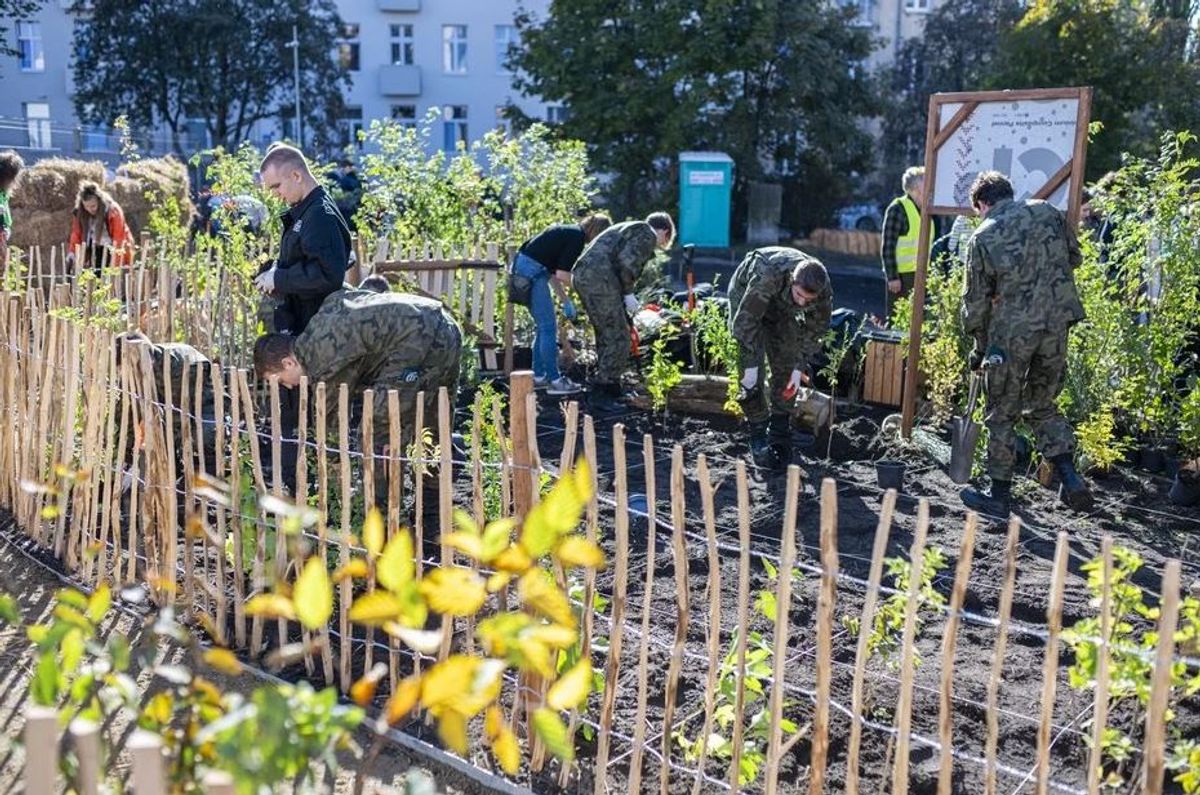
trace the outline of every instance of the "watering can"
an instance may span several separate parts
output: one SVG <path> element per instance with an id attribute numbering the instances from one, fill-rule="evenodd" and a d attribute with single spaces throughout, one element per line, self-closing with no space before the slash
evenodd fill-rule
<path id="1" fill-rule="evenodd" d="M 971 477 L 976 446 L 981 429 L 981 424 L 973 420 L 981 386 L 981 376 L 977 373 L 971 373 L 968 402 L 964 416 L 952 418 L 951 451 L 949 470 L 949 475 L 952 481 L 958 484 L 966 484 Z"/>

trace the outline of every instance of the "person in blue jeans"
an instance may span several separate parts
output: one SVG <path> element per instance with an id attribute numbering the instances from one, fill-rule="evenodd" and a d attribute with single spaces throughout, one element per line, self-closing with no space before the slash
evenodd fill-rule
<path id="1" fill-rule="evenodd" d="M 606 214 L 596 213 L 588 216 L 577 224 L 562 224 L 552 225 L 522 245 L 513 262 L 513 273 L 533 281 L 529 309 L 535 324 L 535 331 L 532 355 L 536 388 L 544 388 L 552 395 L 571 394 L 582 390 L 579 385 L 560 373 L 558 365 L 558 341 L 557 318 L 552 292 L 558 297 L 564 317 L 574 321 L 578 311 L 565 290 L 571 283 L 571 271 L 586 245 L 613 223 Z"/>

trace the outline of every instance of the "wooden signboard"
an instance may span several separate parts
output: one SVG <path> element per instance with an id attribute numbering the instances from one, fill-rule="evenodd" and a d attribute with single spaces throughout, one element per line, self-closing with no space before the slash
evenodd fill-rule
<path id="1" fill-rule="evenodd" d="M 1067 212 L 1070 224 L 1078 224 L 1091 102 L 1091 87 L 1069 88 L 935 94 L 930 97 L 925 154 L 925 187 L 912 300 L 912 312 L 902 414 L 903 434 L 910 435 L 914 420 L 927 271 L 931 241 L 929 219 L 934 215 L 973 214 L 968 195 L 970 186 L 980 171 L 996 170 L 1009 176 L 1017 199 L 1044 199 Z"/>

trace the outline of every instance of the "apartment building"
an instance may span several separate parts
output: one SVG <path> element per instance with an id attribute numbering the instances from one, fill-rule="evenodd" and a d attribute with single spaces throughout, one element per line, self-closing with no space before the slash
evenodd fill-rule
<path id="1" fill-rule="evenodd" d="M 881 43 L 866 61 L 866 66 L 872 70 L 888 65 L 894 61 L 901 45 L 909 39 L 923 35 L 925 18 L 946 0 L 841 0 L 842 5 L 856 9 L 855 24 L 870 28 L 875 36 Z"/>
<path id="2" fill-rule="evenodd" d="M 494 127 L 507 123 L 503 110 L 511 101 L 530 116 L 554 122 L 562 118 L 563 110 L 520 95 L 513 87 L 513 77 L 506 66 L 509 49 L 519 41 L 514 19 L 520 8 L 544 14 L 550 0 L 339 0 L 343 29 L 333 55 L 349 69 L 353 84 L 345 96 L 346 111 L 339 124 L 343 145 L 355 145 L 358 131 L 375 119 L 389 117 L 414 125 L 432 110 L 439 116 L 432 145 L 452 149 L 458 140 L 475 140 Z M 111 128 L 91 128 L 80 125 L 74 110 L 70 43 L 74 35 L 75 15 L 69 10 L 73 0 L 47 0 L 34 19 L 10 24 L 19 57 L 5 60 L 0 75 L 0 148 L 15 148 L 31 161 L 50 155 L 95 158 L 114 163 L 119 158 L 120 140 Z M 259 125 L 252 136 L 260 145 L 292 131 L 290 118 Z M 185 149 L 192 151 L 209 146 L 202 124 L 196 123 L 185 137 Z M 142 144 L 149 154 L 171 150 L 167 135 L 153 133 Z"/>

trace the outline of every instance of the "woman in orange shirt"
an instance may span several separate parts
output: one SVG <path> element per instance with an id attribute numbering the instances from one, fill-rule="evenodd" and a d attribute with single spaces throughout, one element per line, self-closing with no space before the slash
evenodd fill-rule
<path id="1" fill-rule="evenodd" d="M 67 260 L 69 266 L 74 267 L 76 257 L 82 246 L 83 266 L 98 269 L 104 265 L 128 266 L 133 258 L 133 237 L 120 206 L 110 195 L 94 182 L 85 181 L 80 184 L 75 208 L 73 212 Z"/>

